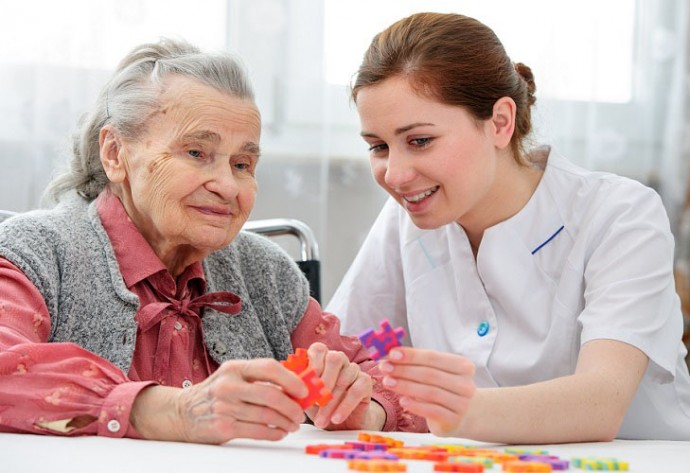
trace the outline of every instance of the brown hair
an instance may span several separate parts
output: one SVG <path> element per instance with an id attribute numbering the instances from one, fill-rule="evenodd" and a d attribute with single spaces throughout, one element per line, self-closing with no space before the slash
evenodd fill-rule
<path id="1" fill-rule="evenodd" d="M 352 98 L 356 102 L 358 92 L 363 88 L 377 84 L 393 76 L 406 76 L 416 92 L 446 104 L 463 107 L 478 120 L 486 120 L 492 117 L 494 104 L 498 99 L 508 96 L 516 102 L 516 125 L 511 141 L 511 148 L 518 163 L 524 163 L 524 140 L 531 130 L 531 107 L 535 102 L 535 85 L 533 75 L 529 67 L 521 63 L 513 64 L 499 39 L 491 29 L 477 20 L 460 14 L 417 13 L 398 21 L 375 36 L 365 54 L 351 91 Z"/>

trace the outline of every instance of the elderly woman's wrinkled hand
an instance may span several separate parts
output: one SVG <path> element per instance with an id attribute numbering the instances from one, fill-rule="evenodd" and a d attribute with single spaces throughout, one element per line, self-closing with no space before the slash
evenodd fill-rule
<path id="1" fill-rule="evenodd" d="M 183 390 L 162 386 L 155 386 L 144 389 L 135 400 L 130 418 L 133 425 L 143 437 L 148 439 L 182 441 L 200 443 L 221 444 L 236 438 L 246 438 L 270 440 L 280 440 L 289 433 L 297 430 L 304 419 L 304 413 L 299 404 L 292 399 L 307 396 L 307 389 L 297 375 L 289 371 L 276 360 L 268 359 L 236 360 L 225 362 L 208 378 L 199 384 Z"/>
<path id="2" fill-rule="evenodd" d="M 385 413 L 379 404 L 371 401 L 373 382 L 369 375 L 361 371 L 359 365 L 350 361 L 344 353 L 337 351 L 330 350 L 322 343 L 318 342 L 311 345 L 308 349 L 310 365 L 332 393 L 333 399 L 323 407 L 314 406 L 307 410 L 307 414 L 317 427 L 330 430 L 354 430 L 361 429 L 380 430 L 385 422 Z"/>

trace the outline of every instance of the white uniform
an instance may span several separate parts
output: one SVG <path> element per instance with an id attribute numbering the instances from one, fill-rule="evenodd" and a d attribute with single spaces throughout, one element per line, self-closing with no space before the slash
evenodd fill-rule
<path id="1" fill-rule="evenodd" d="M 343 318 L 345 332 L 357 334 L 387 318 L 393 327 L 403 326 L 413 346 L 467 355 L 476 365 L 477 387 L 517 386 L 573 374 L 581 345 L 593 339 L 614 339 L 636 346 L 650 358 L 649 366 L 617 437 L 621 438 L 690 440 L 690 378 L 684 359 L 686 350 L 681 341 L 682 319 L 672 271 L 674 244 L 666 213 L 658 194 L 636 181 L 607 173 L 585 171 L 551 151 L 542 179 L 531 199 L 517 215 L 486 230 L 475 261 L 465 230 L 453 223 L 434 230 L 417 229 L 402 207 L 391 199 L 385 205 L 356 258 L 326 310 Z"/>

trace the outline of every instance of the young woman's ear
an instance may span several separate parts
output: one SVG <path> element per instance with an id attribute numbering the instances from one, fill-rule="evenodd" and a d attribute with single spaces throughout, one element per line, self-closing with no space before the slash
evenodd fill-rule
<path id="1" fill-rule="evenodd" d="M 126 172 L 124 160 L 124 149 L 121 141 L 116 131 L 111 126 L 106 126 L 101 129 L 99 134 L 100 158 L 103 168 L 109 180 L 114 183 L 119 183 L 123 182 L 126 176 Z"/>
<path id="2" fill-rule="evenodd" d="M 508 97 L 502 97 L 493 105 L 493 115 L 491 119 L 492 130 L 495 146 L 499 149 L 503 149 L 509 146 L 515 127 L 516 105 L 512 98 Z"/>

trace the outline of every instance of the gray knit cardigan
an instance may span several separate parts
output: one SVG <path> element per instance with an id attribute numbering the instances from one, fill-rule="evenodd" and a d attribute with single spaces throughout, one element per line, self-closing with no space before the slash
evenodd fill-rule
<path id="1" fill-rule="evenodd" d="M 21 269 L 42 294 L 49 311 L 52 327 L 49 342 L 72 342 L 112 362 L 126 373 L 131 365 L 137 328 L 134 317 L 140 305 L 138 297 L 126 288 L 110 241 L 103 227 L 94 203 L 90 203 L 75 195 L 66 199 L 54 209 L 30 211 L 0 223 L 0 254 Z M 291 257 L 277 245 L 264 237 L 241 231 L 229 246 L 209 255 L 203 262 L 208 291 L 230 291 L 241 297 L 242 309 L 238 315 L 229 315 L 208 308 L 204 309 L 202 320 L 206 344 L 210 356 L 219 363 L 231 359 L 247 359 L 261 357 L 285 359 L 292 350 L 290 336 L 306 310 L 309 298 L 309 284 Z"/>

